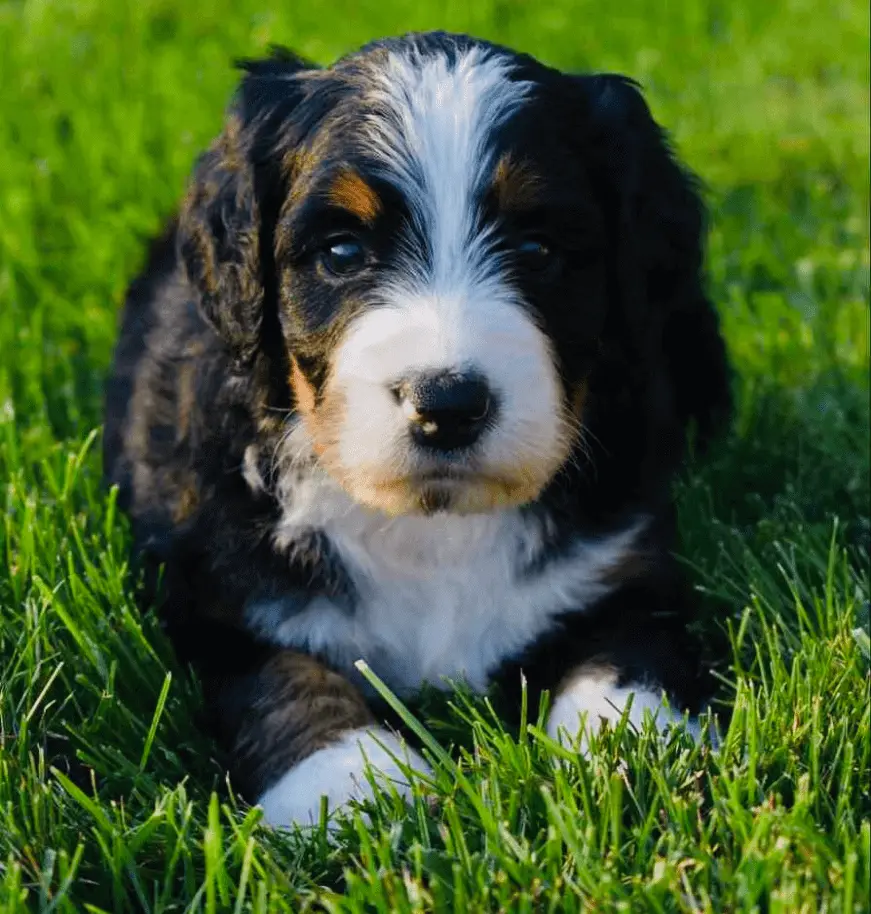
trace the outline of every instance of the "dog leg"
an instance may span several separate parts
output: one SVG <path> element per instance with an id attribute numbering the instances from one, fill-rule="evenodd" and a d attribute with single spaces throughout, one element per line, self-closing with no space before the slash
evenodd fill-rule
<path id="1" fill-rule="evenodd" d="M 324 795 L 330 814 L 351 801 L 367 799 L 373 792 L 366 770 L 368 761 L 373 777 L 409 796 L 410 782 L 401 765 L 423 773 L 429 770 L 423 758 L 405 746 L 395 734 L 376 723 L 362 696 L 346 679 L 308 655 L 290 651 L 274 652 L 254 673 L 228 680 L 209 677 L 206 681 L 231 754 L 231 774 L 243 787 L 245 793 L 263 807 L 265 820 L 274 826 L 317 825 Z"/>

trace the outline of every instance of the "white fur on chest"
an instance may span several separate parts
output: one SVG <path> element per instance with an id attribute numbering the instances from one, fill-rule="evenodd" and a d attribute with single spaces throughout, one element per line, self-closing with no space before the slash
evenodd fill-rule
<path id="1" fill-rule="evenodd" d="M 603 579 L 627 555 L 642 525 L 638 524 L 606 539 L 581 543 L 537 574 L 521 573 L 540 546 L 540 527 L 515 510 L 476 516 L 437 515 L 390 518 L 357 505 L 327 477 L 318 473 L 295 483 L 274 540 L 281 549 L 303 530 L 321 529 L 330 537 L 354 583 L 358 598 L 353 612 L 317 597 L 302 611 L 283 607 L 281 601 L 250 605 L 247 615 L 249 623 L 276 643 L 322 654 L 349 674 L 360 657 L 398 693 L 413 691 L 425 682 L 442 687 L 447 679 L 464 680 L 474 689 L 482 690 L 499 662 L 521 651 L 552 627 L 556 616 L 568 610 L 580 611 L 609 591 Z"/>

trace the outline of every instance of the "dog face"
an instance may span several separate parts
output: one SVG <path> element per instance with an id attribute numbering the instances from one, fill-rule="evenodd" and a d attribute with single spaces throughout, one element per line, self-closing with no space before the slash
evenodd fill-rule
<path id="1" fill-rule="evenodd" d="M 337 101 L 306 144 L 295 152 L 296 170 L 280 219 L 276 262 L 280 280 L 280 310 L 291 355 L 290 379 L 311 442 L 327 470 L 357 499 L 391 513 L 438 510 L 477 512 L 533 500 L 569 456 L 580 417 L 573 412 L 572 385 L 553 344 L 565 315 L 574 316 L 573 332 L 593 341 L 603 312 L 603 277 L 592 252 L 602 236 L 601 217 L 578 159 L 566 155 L 553 120 L 542 116 L 548 102 L 540 84 L 524 78 L 508 58 L 473 46 L 463 53 L 373 52 L 354 60 L 350 73 L 339 73 L 353 89 Z"/>
<path id="2" fill-rule="evenodd" d="M 639 354 L 650 330 L 631 310 L 651 316 L 648 279 L 668 284 L 666 260 L 690 275 L 699 267 L 700 210 L 689 184 L 673 163 L 636 89 L 619 77 L 571 78 L 502 48 L 456 36 L 428 35 L 379 42 L 323 71 L 284 57 L 251 65 L 226 131 L 202 162 L 181 219 L 181 249 L 191 280 L 201 289 L 203 311 L 246 365 L 267 351 L 293 396 L 299 441 L 356 500 L 390 514 L 433 512 L 476 513 L 532 502 L 581 448 L 590 374 L 609 337 L 638 337 Z M 650 157 L 660 186 L 638 192 Z M 656 222 L 648 251 L 635 223 Z M 662 213 L 652 212 L 657 196 L 667 198 Z"/>

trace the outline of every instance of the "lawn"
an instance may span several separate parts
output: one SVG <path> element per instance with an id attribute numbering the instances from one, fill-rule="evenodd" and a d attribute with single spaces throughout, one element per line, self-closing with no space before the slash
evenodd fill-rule
<path id="1" fill-rule="evenodd" d="M 839 912 L 871 910 L 871 758 L 869 614 L 869 13 L 865 0 L 672 0 L 668 3 L 493 0 L 459 2 L 191 0 L 0 1 L 0 478 L 4 503 L 0 539 L 0 911 L 91 911 L 680 911 Z M 410 810 L 385 795 L 370 809 L 371 825 L 350 819 L 333 843 L 323 835 L 274 835 L 232 796 L 213 746 L 194 727 L 197 687 L 174 663 L 151 618 L 139 616 L 127 567 L 128 530 L 100 483 L 101 391 L 125 286 L 142 262 L 145 244 L 177 201 L 194 157 L 218 128 L 235 77 L 229 61 L 281 41 L 323 63 L 374 36 L 432 26 L 467 31 L 517 46 L 561 67 L 620 70 L 641 80 L 657 117 L 671 128 L 682 155 L 705 178 L 712 219 L 708 270 L 737 371 L 735 429 L 709 458 L 690 467 L 678 485 L 683 555 L 706 607 L 707 630 L 726 645 L 718 707 L 728 716 L 720 752 L 623 730 L 603 736 L 588 761 L 562 752 L 540 734 L 536 707 L 518 735 L 503 731 L 483 704 L 455 695 L 425 703 L 421 719 L 438 759 L 435 803 L 418 797 Z"/>

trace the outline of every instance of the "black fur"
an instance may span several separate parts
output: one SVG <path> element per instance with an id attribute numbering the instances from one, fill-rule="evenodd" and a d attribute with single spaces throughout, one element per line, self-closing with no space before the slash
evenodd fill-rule
<path id="1" fill-rule="evenodd" d="M 331 213 L 303 202 L 319 199 L 320 182 L 337 159 L 369 169 L 368 153 L 356 137 L 356 83 L 391 47 L 458 52 L 476 42 L 468 37 L 431 34 L 376 43 L 327 70 L 319 70 L 283 50 L 264 61 L 249 61 L 224 131 L 197 164 L 187 198 L 128 294 L 107 400 L 104 459 L 107 482 L 120 486 L 121 503 L 132 517 L 136 552 L 153 566 L 165 562 L 164 589 L 155 597 L 180 655 L 201 670 L 224 743 L 234 753 L 246 707 L 258 697 L 246 690 L 277 651 L 246 629 L 241 612 L 246 600 L 296 593 L 301 608 L 315 595 L 326 595 L 353 613 L 355 588 L 323 533 L 316 531 L 279 555 L 271 536 L 279 515 L 273 458 L 287 418 L 298 408 L 288 380 L 293 356 L 317 398 L 320 394 L 333 347 L 355 312 L 361 288 L 330 289 L 314 279 L 310 243 Z M 494 680 L 513 696 L 522 668 L 534 693 L 554 688 L 571 669 L 585 662 L 612 664 L 631 681 L 651 680 L 696 706 L 704 691 L 686 624 L 693 616 L 693 599 L 672 559 L 671 482 L 684 456 L 690 426 L 702 447 L 712 442 L 730 412 L 729 377 L 717 317 L 702 286 L 704 213 L 695 181 L 676 161 L 635 84 L 620 75 L 567 76 L 499 47 L 516 61 L 519 75 L 537 84 L 536 96 L 504 129 L 504 145 L 534 151 L 543 171 L 550 216 L 567 247 L 557 274 L 517 274 L 517 282 L 554 343 L 567 393 L 586 383 L 584 418 L 592 460 L 574 455 L 526 512 L 543 527 L 545 548 L 524 573 L 536 574 L 582 535 L 607 533 L 638 512 L 658 518 L 640 563 L 597 608 L 565 618 L 546 639 L 506 662 Z M 235 776 L 253 798 L 281 771 L 254 759 L 248 743 L 237 754 Z M 393 220 L 404 220 L 403 204 L 374 173 L 372 180 L 391 215 L 374 233 L 389 257 Z M 263 486 L 252 488 L 242 473 L 247 463 L 256 468 Z M 583 306 L 570 307 L 583 288 Z"/>

